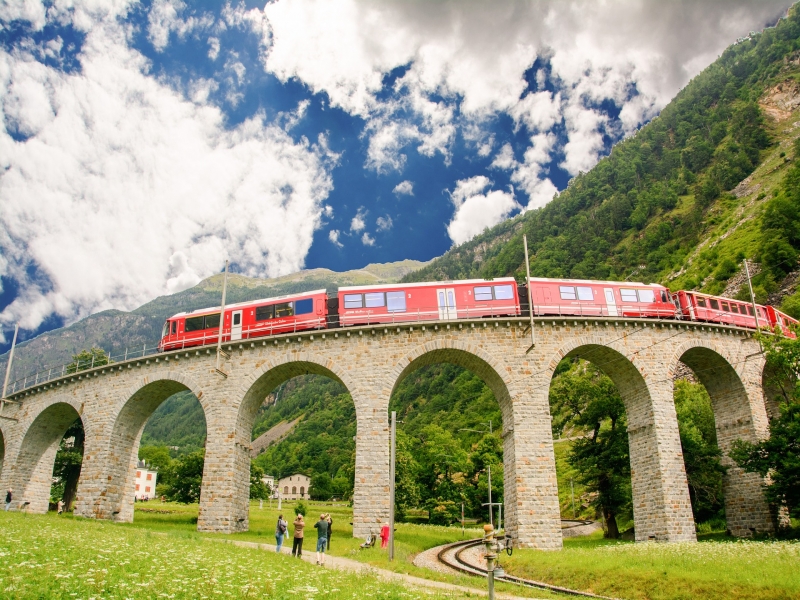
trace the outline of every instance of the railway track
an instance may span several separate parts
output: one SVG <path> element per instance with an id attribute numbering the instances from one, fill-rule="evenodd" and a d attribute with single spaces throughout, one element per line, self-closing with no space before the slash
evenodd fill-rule
<path id="1" fill-rule="evenodd" d="M 465 574 L 482 577 L 487 577 L 488 571 L 480 566 L 469 562 L 463 556 L 467 551 L 483 544 L 483 539 L 474 539 L 454 543 L 444 546 L 437 554 L 437 559 L 443 564 L 450 568 Z M 526 579 L 507 574 L 501 577 L 495 577 L 495 582 L 505 582 L 527 587 L 545 590 L 572 596 L 576 596 L 606 600 L 617 600 L 612 598 L 553 585 L 542 582 Z M 580 523 L 571 526 L 576 527 L 590 522 Z"/>

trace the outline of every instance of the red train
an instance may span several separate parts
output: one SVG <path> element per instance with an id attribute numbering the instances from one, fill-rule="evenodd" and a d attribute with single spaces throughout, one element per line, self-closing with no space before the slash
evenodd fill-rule
<path id="1" fill-rule="evenodd" d="M 233 304 L 225 307 L 222 338 L 225 342 L 299 331 L 361 325 L 528 315 L 528 288 L 509 277 L 490 280 L 473 280 L 343 287 L 331 298 L 322 290 Z M 751 303 L 689 291 L 670 292 L 666 287 L 656 284 L 582 280 L 531 278 L 529 282 L 534 314 L 541 316 L 573 316 L 651 318 L 670 318 L 726 324 L 749 328 L 779 328 L 786 335 L 793 337 L 798 321 L 770 306 L 756 305 L 758 322 Z M 164 351 L 217 343 L 220 323 L 220 306 L 171 316 L 165 323 L 159 348 Z"/>

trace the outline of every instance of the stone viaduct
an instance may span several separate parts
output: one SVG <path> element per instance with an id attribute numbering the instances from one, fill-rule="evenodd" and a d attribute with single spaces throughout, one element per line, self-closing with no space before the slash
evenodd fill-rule
<path id="1" fill-rule="evenodd" d="M 448 321 L 387 326 L 365 326 L 269 337 L 223 344 L 230 357 L 221 366 L 227 377 L 216 371 L 214 347 L 171 352 L 104 366 L 40 384 L 9 397 L 19 403 L 6 405 L 0 424 L 0 489 L 15 488 L 15 509 L 39 513 L 47 511 L 54 457 L 66 428 L 79 416 L 85 426 L 85 452 L 74 511 L 80 516 L 121 521 L 132 521 L 135 467 L 140 437 L 147 419 L 166 397 L 185 389 L 194 393 L 204 409 L 207 425 L 207 446 L 198 521 L 200 531 L 231 532 L 248 530 L 250 445 L 253 420 L 266 395 L 286 380 L 302 374 L 320 374 L 341 382 L 353 397 L 357 420 L 353 532 L 359 538 L 376 529 L 389 516 L 389 400 L 398 382 L 421 366 L 444 362 L 460 365 L 479 375 L 492 390 L 501 407 L 507 531 L 518 546 L 557 550 L 562 544 L 557 486 L 548 392 L 554 369 L 564 357 L 579 357 L 594 363 L 615 382 L 627 407 L 636 541 L 692 541 L 696 538 L 673 398 L 673 377 L 681 362 L 692 369 L 712 398 L 719 445 L 725 454 L 735 439 L 758 440 L 768 435 L 768 407 L 762 388 L 764 358 L 750 332 L 731 326 L 641 319 L 557 317 L 536 319 L 536 346 L 528 352 L 531 342 L 527 319 L 512 318 Z M 728 526 L 736 536 L 771 530 L 772 521 L 761 491 L 761 479 L 731 466 L 726 477 L 725 496 Z"/>

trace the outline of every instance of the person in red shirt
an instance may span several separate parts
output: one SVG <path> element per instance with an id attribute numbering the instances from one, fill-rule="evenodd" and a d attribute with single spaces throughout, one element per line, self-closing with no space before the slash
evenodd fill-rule
<path id="1" fill-rule="evenodd" d="M 384 523 L 381 529 L 380 538 L 381 536 L 381 548 L 384 549 L 387 547 L 390 534 L 389 525 L 388 523 Z"/>

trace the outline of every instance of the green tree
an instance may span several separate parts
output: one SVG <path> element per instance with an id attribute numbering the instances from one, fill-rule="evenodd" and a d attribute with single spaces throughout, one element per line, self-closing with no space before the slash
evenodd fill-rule
<path id="1" fill-rule="evenodd" d="M 93 347 L 89 350 L 84 350 L 72 356 L 72 362 L 66 366 L 66 373 L 73 373 L 108 364 L 111 362 L 109 357 L 102 348 Z"/>
<path id="2" fill-rule="evenodd" d="M 420 466 L 414 457 L 412 440 L 402 430 L 398 430 L 396 440 L 395 475 L 395 510 L 398 520 L 403 520 L 409 509 L 419 506 L 421 500 L 420 487 L 418 481 Z"/>
<path id="3" fill-rule="evenodd" d="M 144 460 L 149 465 L 153 468 L 162 472 L 166 471 L 172 463 L 172 460 L 169 449 L 165 446 L 140 446 L 138 455 L 140 460 Z"/>
<path id="4" fill-rule="evenodd" d="M 770 438 L 757 443 L 737 439 L 729 456 L 745 471 L 755 473 L 768 478 L 765 488 L 765 495 L 776 517 L 778 507 L 786 505 L 792 517 L 800 518 L 800 387 L 797 382 L 800 371 L 800 340 L 779 336 L 760 336 L 764 347 L 767 367 L 784 385 L 785 394 L 779 405 L 780 412 L 778 417 L 770 422 Z"/>
<path id="5" fill-rule="evenodd" d="M 332 477 L 326 472 L 321 473 L 315 473 L 311 478 L 309 496 L 311 500 L 329 500 L 333 494 L 332 489 Z"/>
<path id="6" fill-rule="evenodd" d="M 204 463 L 204 450 L 200 450 L 178 458 L 173 462 L 168 470 L 171 483 L 165 491 L 165 495 L 169 501 L 184 503 L 199 503 Z"/>
<path id="7" fill-rule="evenodd" d="M 294 509 L 295 515 L 303 515 L 304 517 L 308 515 L 308 508 L 304 502 L 300 499 L 295 505 Z"/>
<path id="8" fill-rule="evenodd" d="M 54 465 L 53 476 L 57 482 L 53 487 L 51 495 L 54 501 L 63 500 L 65 511 L 70 511 L 74 500 L 81 471 L 85 436 L 82 420 L 78 418 L 69 426 L 60 443 L 56 456 Z"/>
<path id="9" fill-rule="evenodd" d="M 250 498 L 262 500 L 269 499 L 270 491 L 263 480 L 264 476 L 264 471 L 257 465 L 251 461 L 250 470 Z"/>

